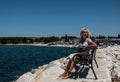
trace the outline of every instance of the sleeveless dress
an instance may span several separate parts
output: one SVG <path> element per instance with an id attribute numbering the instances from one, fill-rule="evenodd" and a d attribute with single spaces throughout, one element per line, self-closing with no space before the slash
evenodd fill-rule
<path id="1" fill-rule="evenodd" d="M 88 46 L 88 45 L 93 41 L 89 38 L 88 37 L 84 43 L 79 43 L 78 46 L 78 52 L 82 52 L 83 50 L 82 51 L 83 48 Z"/>
<path id="2" fill-rule="evenodd" d="M 89 38 L 88 37 L 84 43 L 79 43 L 78 48 L 78 52 L 80 52 L 80 55 L 88 55 L 90 56 L 86 56 L 88 57 L 85 59 L 90 60 L 91 60 L 92 57 L 93 56 L 88 54 L 91 54 L 90 49 L 91 48 L 85 49 L 87 50 L 82 50 L 83 48 L 88 46 L 88 45 L 93 41 Z"/>

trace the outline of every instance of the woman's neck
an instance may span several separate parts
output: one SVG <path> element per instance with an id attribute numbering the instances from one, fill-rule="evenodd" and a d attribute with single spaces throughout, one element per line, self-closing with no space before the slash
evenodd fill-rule
<path id="1" fill-rule="evenodd" d="M 84 43 L 86 40 L 86 38 L 81 38 L 80 43 Z"/>

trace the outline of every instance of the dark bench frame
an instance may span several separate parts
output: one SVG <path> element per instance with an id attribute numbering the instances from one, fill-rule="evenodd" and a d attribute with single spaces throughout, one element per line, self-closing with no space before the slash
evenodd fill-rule
<path id="1" fill-rule="evenodd" d="M 95 62 L 98 69 L 98 65 L 96 60 L 96 50 L 97 48 L 94 48 L 93 47 L 88 50 L 91 50 L 91 54 L 81 55 L 81 54 L 76 54 L 76 55 L 74 55 L 74 58 L 76 56 L 76 57 L 80 57 L 76 59 L 77 60 L 77 62 L 75 62 L 75 69 L 76 69 L 75 76 L 74 79 L 76 79 L 78 77 L 77 71 L 78 72 L 78 70 L 79 70 L 77 64 L 79 64 L 79 67 L 81 67 L 82 66 L 82 68 L 80 69 L 80 73 L 84 67 L 84 66 L 87 66 L 92 69 L 95 79 L 97 79 L 97 77 L 96 75 L 93 67 L 93 59 Z M 92 55 L 92 57 L 91 60 L 83 59 L 81 60 L 81 58 L 84 58 L 87 57 L 87 56 Z M 79 62 L 78 62 L 79 61 Z"/>

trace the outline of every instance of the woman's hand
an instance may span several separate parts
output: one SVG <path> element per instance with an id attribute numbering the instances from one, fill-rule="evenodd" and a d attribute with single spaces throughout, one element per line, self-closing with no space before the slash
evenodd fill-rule
<path id="1" fill-rule="evenodd" d="M 80 52 L 77 52 L 78 55 L 80 55 Z"/>
<path id="2" fill-rule="evenodd" d="M 89 46 L 84 46 L 82 50 L 86 50 L 88 47 Z"/>

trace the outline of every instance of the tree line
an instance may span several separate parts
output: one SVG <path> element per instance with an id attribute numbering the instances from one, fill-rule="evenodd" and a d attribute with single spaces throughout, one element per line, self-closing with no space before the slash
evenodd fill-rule
<path id="1" fill-rule="evenodd" d="M 30 44 L 35 43 L 47 43 L 59 41 L 64 40 L 64 42 L 69 42 L 71 40 L 77 39 L 80 37 L 72 36 L 68 36 L 66 33 L 65 36 L 57 37 L 57 36 L 43 37 L 0 37 L 0 44 L 14 44 L 23 43 L 28 44 L 32 43 Z M 117 35 L 119 36 L 106 36 L 102 35 L 96 36 L 91 36 L 92 41 L 93 40 L 98 39 L 104 39 L 108 38 L 106 39 L 117 38 L 115 39 L 120 38 L 120 34 Z"/>
<path id="2" fill-rule="evenodd" d="M 120 34 L 116 35 L 118 36 L 108 36 L 100 35 L 95 37 L 95 38 L 100 39 L 106 39 L 104 38 L 111 39 L 116 39 L 120 38 Z"/>
<path id="3" fill-rule="evenodd" d="M 35 43 L 48 43 L 52 42 L 61 41 L 62 39 L 66 39 L 65 40 L 67 43 L 68 39 L 72 39 L 71 40 L 76 38 L 78 37 L 72 36 L 66 36 L 68 35 L 60 37 L 55 36 L 45 37 L 0 37 L 0 44 L 14 44 L 23 43 L 28 44 L 32 43 L 30 44 Z"/>

